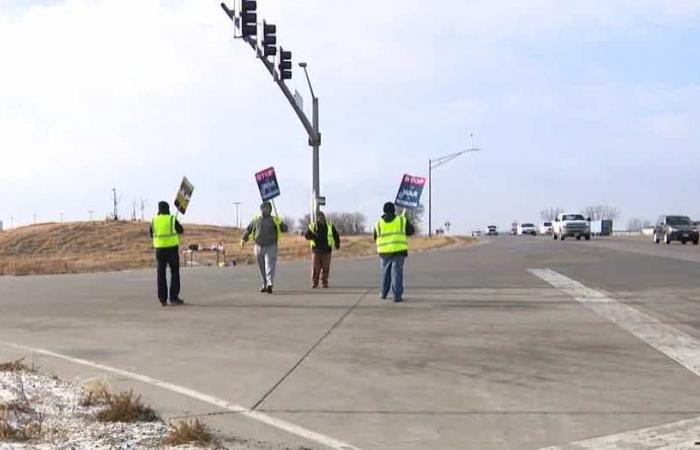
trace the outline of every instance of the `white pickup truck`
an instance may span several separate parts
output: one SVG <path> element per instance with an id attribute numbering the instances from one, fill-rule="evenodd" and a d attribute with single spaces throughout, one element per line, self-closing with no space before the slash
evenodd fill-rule
<path id="1" fill-rule="evenodd" d="M 581 214 L 561 213 L 555 219 L 553 223 L 553 237 L 555 240 L 559 239 L 564 240 L 568 237 L 574 237 L 579 241 L 583 236 L 586 240 L 590 240 L 591 234 L 590 221 L 585 218 Z"/>

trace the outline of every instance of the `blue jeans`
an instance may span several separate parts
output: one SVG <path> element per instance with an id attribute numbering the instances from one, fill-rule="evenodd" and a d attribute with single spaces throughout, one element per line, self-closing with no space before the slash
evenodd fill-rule
<path id="1" fill-rule="evenodd" d="M 401 299 L 403 295 L 403 270 L 405 255 L 395 255 L 391 256 L 380 256 L 380 293 L 382 297 L 386 297 L 388 295 L 390 288 L 393 290 L 394 298 L 397 299 Z"/>

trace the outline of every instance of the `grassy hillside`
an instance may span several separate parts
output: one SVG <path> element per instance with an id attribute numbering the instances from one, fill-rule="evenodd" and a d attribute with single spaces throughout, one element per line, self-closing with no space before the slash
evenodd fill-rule
<path id="1" fill-rule="evenodd" d="M 148 232 L 149 223 L 131 222 L 77 222 L 60 224 L 52 223 L 18 228 L 0 232 L 0 275 L 54 274 L 109 271 L 154 267 L 154 255 Z M 191 244 L 199 244 L 200 248 L 207 249 L 222 240 L 226 250 L 226 260 L 235 260 L 239 265 L 252 263 L 252 245 L 248 244 L 244 250 L 240 249 L 241 230 L 227 227 L 184 224 L 186 233 L 182 238 L 181 248 L 186 248 Z M 372 255 L 376 252 L 371 236 L 343 237 L 343 246 L 338 256 L 342 257 Z M 287 235 L 283 241 L 280 250 L 280 257 L 285 260 L 309 258 L 309 245 L 301 236 Z M 420 237 L 411 239 L 412 250 L 444 247 L 449 245 L 470 243 L 472 239 L 457 237 L 442 237 L 430 239 Z M 216 253 L 204 251 L 196 253 L 194 259 L 197 265 L 213 265 L 216 261 Z"/>

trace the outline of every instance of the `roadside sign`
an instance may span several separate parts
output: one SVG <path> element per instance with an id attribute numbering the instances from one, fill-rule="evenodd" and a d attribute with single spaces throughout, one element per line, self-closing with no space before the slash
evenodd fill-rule
<path id="1" fill-rule="evenodd" d="M 426 178 L 422 177 L 416 177 L 408 174 L 404 174 L 395 202 L 396 205 L 406 208 L 415 208 L 419 206 L 422 192 L 426 182 Z"/>
<path id="2" fill-rule="evenodd" d="M 256 181 L 263 201 L 267 201 L 279 196 L 281 193 L 274 168 L 270 167 L 255 174 Z"/>
<path id="3" fill-rule="evenodd" d="M 191 199 L 192 194 L 194 190 L 194 187 L 186 177 L 183 177 L 182 182 L 175 199 L 175 205 L 180 213 L 185 214 Z"/>

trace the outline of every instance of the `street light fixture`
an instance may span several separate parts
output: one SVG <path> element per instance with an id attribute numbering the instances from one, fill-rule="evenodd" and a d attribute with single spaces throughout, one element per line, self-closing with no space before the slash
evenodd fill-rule
<path id="1" fill-rule="evenodd" d="M 432 170 L 445 164 L 464 154 L 477 152 L 482 150 L 478 148 L 469 148 L 469 149 L 458 152 L 434 159 L 429 159 L 429 205 L 429 237 L 433 236 L 432 235 L 432 179 Z"/>

